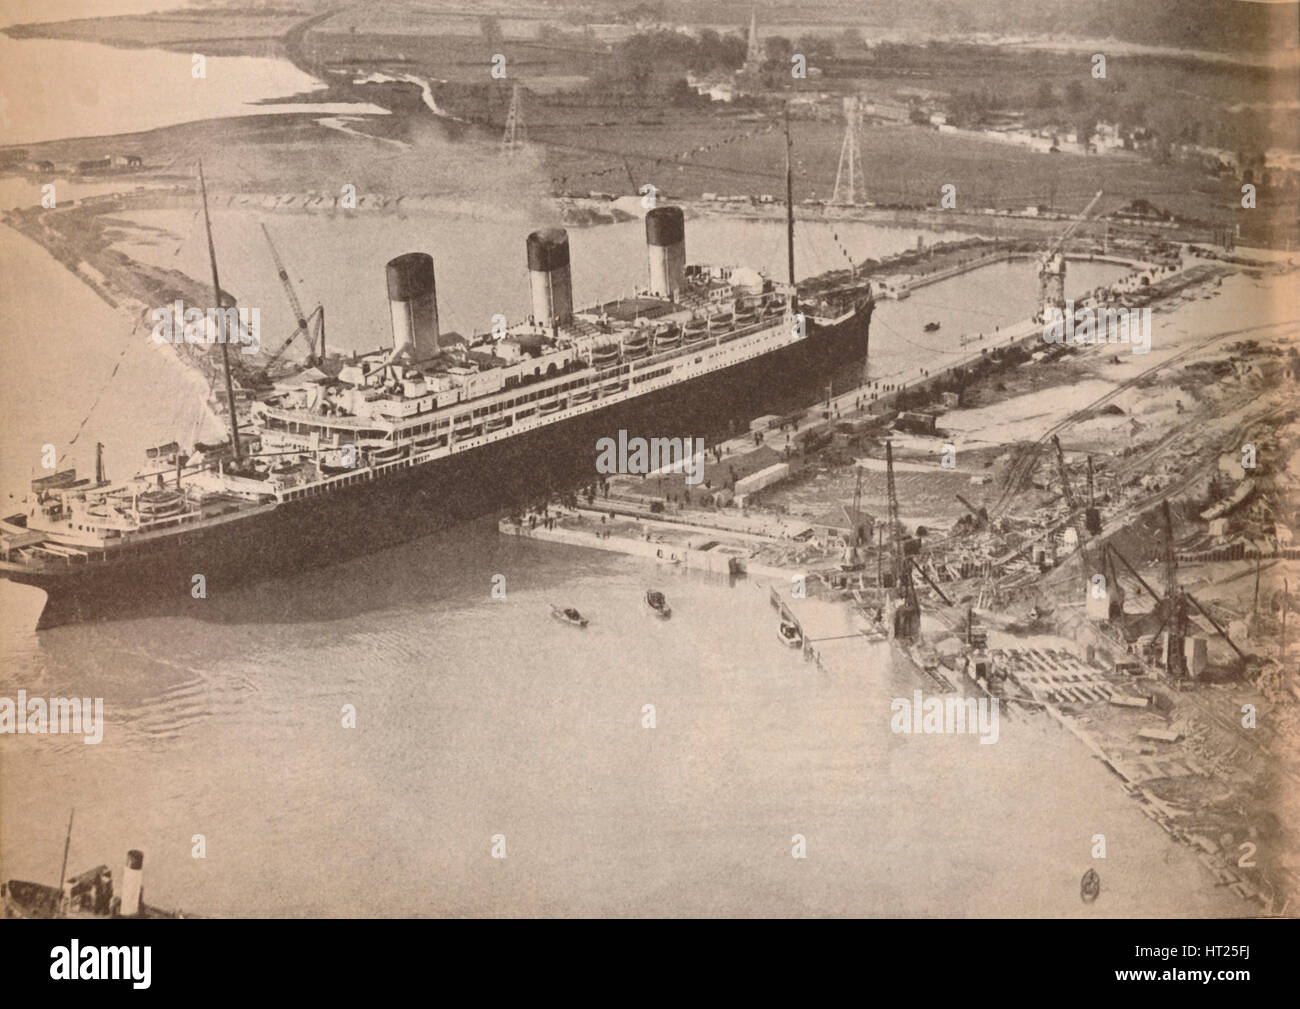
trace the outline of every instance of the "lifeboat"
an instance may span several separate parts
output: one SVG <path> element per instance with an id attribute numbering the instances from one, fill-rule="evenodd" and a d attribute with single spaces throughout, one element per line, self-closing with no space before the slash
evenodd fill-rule
<path id="1" fill-rule="evenodd" d="M 753 324 L 759 320 L 759 313 L 757 308 L 748 308 L 735 313 L 734 318 L 735 324 L 737 328 L 748 326 Z"/>
<path id="2" fill-rule="evenodd" d="M 582 404 L 590 401 L 594 398 L 596 394 L 594 389 L 590 388 L 575 392 L 571 396 L 571 403 L 575 405 Z"/>
<path id="3" fill-rule="evenodd" d="M 712 329 L 716 330 L 730 328 L 735 322 L 735 313 L 730 311 L 720 313 L 711 317 L 709 321 Z"/>
<path id="4" fill-rule="evenodd" d="M 380 465 L 397 461 L 405 457 L 409 451 L 409 445 L 395 445 L 377 450 L 372 453 L 372 460 L 374 464 Z"/>
<path id="5" fill-rule="evenodd" d="M 692 344 L 700 342 L 708 338 L 708 328 L 705 322 L 699 321 L 687 323 L 682 332 L 682 339 L 685 344 Z"/>
<path id="6" fill-rule="evenodd" d="M 630 358 L 637 358 L 646 356 L 650 351 L 650 338 L 648 334 L 642 333 L 629 337 L 624 344 L 624 355 Z"/>
<path id="7" fill-rule="evenodd" d="M 562 408 L 565 404 L 563 398 L 559 398 L 545 403 L 539 404 L 538 409 L 539 414 L 546 415 L 553 414 Z"/>
<path id="8" fill-rule="evenodd" d="M 492 417 L 486 423 L 486 431 L 491 432 L 500 430 L 506 427 L 510 422 L 509 418 L 505 417 Z"/>
<path id="9" fill-rule="evenodd" d="M 142 518 L 152 520 L 174 516 L 184 511 L 185 496 L 177 490 L 151 490 L 139 495 L 137 502 L 137 510 Z"/>
<path id="10" fill-rule="evenodd" d="M 671 349 L 680 346 L 682 341 L 682 331 L 675 325 L 657 332 L 654 337 L 654 347 L 656 351 L 663 349 Z"/>
<path id="11" fill-rule="evenodd" d="M 616 363 L 619 359 L 619 346 L 612 344 L 607 344 L 601 346 L 595 347 L 592 352 L 592 362 L 596 367 Z"/>
<path id="12" fill-rule="evenodd" d="M 413 442 L 412 447 L 415 450 L 425 450 L 443 445 L 446 441 L 446 434 L 429 434 Z"/>

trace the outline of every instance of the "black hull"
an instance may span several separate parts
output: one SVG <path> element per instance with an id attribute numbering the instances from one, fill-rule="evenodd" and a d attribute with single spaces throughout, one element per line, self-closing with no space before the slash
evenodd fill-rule
<path id="1" fill-rule="evenodd" d="M 203 574 L 208 598 L 238 585 L 341 561 L 423 536 L 456 523 L 501 510 L 520 509 L 552 492 L 572 489 L 596 481 L 597 440 L 626 431 L 630 437 L 705 438 L 708 444 L 742 430 L 753 416 L 805 407 L 825 394 L 827 383 L 835 378 L 842 389 L 863 381 L 872 303 L 865 302 L 854 316 L 832 327 L 809 326 L 809 338 L 763 356 L 599 410 L 416 467 L 397 467 L 373 481 L 283 503 L 270 512 L 172 537 L 145 549 L 131 547 L 105 561 L 35 567 L 4 563 L 0 576 L 44 590 L 48 597 L 37 628 L 145 612 L 162 600 L 189 601 L 194 574 Z"/>

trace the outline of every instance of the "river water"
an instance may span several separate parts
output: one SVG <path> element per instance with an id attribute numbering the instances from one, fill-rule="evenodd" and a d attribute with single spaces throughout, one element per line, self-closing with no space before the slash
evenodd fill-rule
<path id="1" fill-rule="evenodd" d="M 752 583 L 650 568 L 637 560 L 504 538 L 486 521 L 342 565 L 208 599 L 198 613 L 30 632 L 36 593 L 0 584 L 0 695 L 103 697 L 107 724 L 100 745 L 60 736 L 0 736 L 0 877 L 55 881 L 69 808 L 77 809 L 68 867 L 119 866 L 127 847 L 145 850 L 146 894 L 155 904 L 229 916 L 601 914 L 1205 915 L 1237 913 L 1236 900 L 1205 886 L 1192 856 L 1151 826 L 1075 739 L 1038 717 L 1005 717 L 995 746 L 967 736 L 891 734 L 890 702 L 923 684 L 881 644 L 856 665 L 823 672 L 780 645 L 763 589 Z M 0 290 L 9 332 L 0 347 L 0 465 L 5 487 L 28 478 L 44 441 L 64 445 L 89 413 L 71 459 L 97 438 L 110 444 L 109 468 L 125 471 L 131 451 L 203 425 L 197 380 L 30 242 L 6 231 L 0 244 Z M 497 310 L 516 317 L 526 306 L 519 227 L 449 216 L 395 221 L 268 218 L 306 301 L 325 298 L 336 347 L 386 344 L 382 265 L 390 256 L 419 247 L 435 253 L 444 326 L 470 332 Z M 1033 309 L 1032 268 L 1021 264 L 984 270 L 881 307 L 873 331 L 873 365 L 882 375 L 942 363 L 961 333 L 1017 320 Z M 640 223 L 573 232 L 575 292 L 580 303 L 632 288 L 644 271 Z M 223 211 L 215 217 L 225 283 L 246 304 L 264 304 L 268 332 L 289 318 L 263 252 L 257 216 Z M 739 248 L 757 265 L 780 270 L 781 226 L 702 221 L 690 223 L 691 258 L 734 261 Z M 167 230 L 147 252 L 201 277 L 204 264 L 186 214 L 151 221 Z M 840 234 L 855 255 L 878 255 L 912 245 L 916 233 L 863 227 Z M 1102 900 L 1083 906 L 1077 887 L 1096 833 L 1107 835 Z M 640 598 L 649 583 L 665 589 L 675 609 L 670 622 L 654 620 Z M 573 604 L 593 618 L 585 633 L 551 621 L 548 603 Z M 805 271 L 839 264 L 818 262 L 815 237 L 803 254 Z M 808 859 L 790 858 L 794 834 L 806 838 Z M 506 859 L 490 858 L 494 835 L 505 835 Z M 493 575 L 505 575 L 506 598 L 490 596 Z M 1078 270 L 1072 282 L 1091 287 L 1101 277 Z M 656 727 L 641 724 L 646 704 L 655 705 Z M 356 727 L 342 725 L 345 704 L 356 708 Z M 919 332 L 928 320 L 943 321 L 938 335 Z M 191 857 L 200 834 L 207 857 Z"/>
<path id="2" fill-rule="evenodd" d="M 318 90 L 324 85 L 284 60 L 259 57 L 205 56 L 204 77 L 193 77 L 192 53 L 129 49 L 70 40 L 14 39 L 0 34 L 0 67 L 4 67 L 0 122 L 0 143 L 11 145 L 87 136 L 107 137 L 207 119 L 285 111 L 302 112 L 302 105 L 276 104 L 275 100 Z M 314 105 L 313 110 L 323 114 L 346 112 L 382 112 L 374 106 L 333 104 Z M 30 20 L 51 20 L 46 13 L 31 15 Z M 8 15 L 7 21 L 29 20 Z"/>

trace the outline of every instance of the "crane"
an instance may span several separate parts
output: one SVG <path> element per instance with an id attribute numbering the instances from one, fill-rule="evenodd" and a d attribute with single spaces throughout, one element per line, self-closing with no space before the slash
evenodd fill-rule
<path id="1" fill-rule="evenodd" d="M 1047 321 L 1052 309 L 1063 310 L 1065 303 L 1064 285 L 1065 267 L 1064 249 L 1066 244 L 1086 221 L 1103 194 L 1100 189 L 1078 217 L 1073 220 L 1053 241 L 1041 257 L 1039 271 L 1040 293 L 1040 309 L 1043 321 Z"/>
<path id="2" fill-rule="evenodd" d="M 1076 532 L 1085 580 L 1090 580 L 1092 574 L 1091 565 L 1091 558 L 1086 548 L 1088 533 L 1085 522 L 1081 518 L 1078 502 L 1069 479 L 1062 447 L 1058 438 L 1054 433 L 1051 439 L 1056 450 L 1059 471 L 1062 483 L 1063 493 L 1067 503 L 1070 523 Z"/>
<path id="3" fill-rule="evenodd" d="M 856 476 L 852 510 L 853 536 L 853 562 L 857 563 L 859 552 L 863 544 L 863 526 L 861 518 L 861 511 L 863 472 L 861 466 L 855 466 L 855 472 Z"/>
<path id="4" fill-rule="evenodd" d="M 920 621 L 919 602 L 911 576 L 911 564 L 906 557 L 895 482 L 892 453 L 892 442 L 886 441 L 888 515 L 891 540 L 891 555 L 894 583 L 890 598 L 891 629 L 893 638 L 913 639 L 919 631 Z"/>
<path id="5" fill-rule="evenodd" d="M 267 358 L 266 371 L 272 367 L 299 335 L 309 331 L 309 319 L 304 313 L 285 266 L 272 240 L 266 225 L 262 223 L 262 228 L 276 268 L 278 276 L 292 308 L 296 325 L 294 332 Z M 321 340 L 321 356 L 323 356 L 324 322 L 323 307 L 318 307 L 312 314 L 313 319 L 319 314 L 318 330 Z M 314 363 L 315 357 L 314 339 L 307 360 L 308 365 Z"/>
<path id="6" fill-rule="evenodd" d="M 943 591 L 936 582 L 922 566 L 913 559 L 909 559 L 909 565 L 915 569 L 946 605 L 952 606 L 953 602 Z"/>
<path id="7" fill-rule="evenodd" d="M 1188 632 L 1188 622 L 1187 601 L 1177 583 L 1177 560 L 1174 541 L 1171 510 L 1167 498 L 1162 501 L 1162 512 L 1165 529 L 1164 543 L 1165 561 L 1165 604 L 1164 623 L 1168 630 L 1165 658 L 1166 671 L 1174 679 L 1184 679 L 1188 674 L 1184 645 Z"/>
<path id="8" fill-rule="evenodd" d="M 1171 675 L 1186 676 L 1186 664 L 1182 641 L 1186 638 L 1190 626 L 1187 605 L 1192 605 L 1243 661 L 1247 656 L 1223 628 L 1192 594 L 1177 586 L 1177 567 L 1174 547 L 1171 511 L 1167 499 L 1161 503 L 1165 527 L 1163 548 L 1164 552 L 1166 589 L 1163 597 L 1145 580 L 1132 563 L 1111 544 L 1107 544 L 1107 552 L 1112 559 L 1119 561 L 1163 610 L 1163 623 L 1157 635 L 1172 623 L 1169 646 L 1166 655 L 1166 665 Z M 1178 646 L 1175 652 L 1173 641 L 1178 638 Z"/>
<path id="9" fill-rule="evenodd" d="M 1087 476 L 1088 502 L 1085 512 L 1085 526 L 1089 534 L 1095 536 L 1101 533 L 1102 527 L 1100 512 L 1095 503 L 1093 460 L 1092 454 L 1087 456 Z"/>

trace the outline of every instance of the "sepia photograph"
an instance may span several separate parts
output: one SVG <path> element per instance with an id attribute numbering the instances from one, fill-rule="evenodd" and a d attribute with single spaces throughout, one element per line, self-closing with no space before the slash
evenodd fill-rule
<path id="1" fill-rule="evenodd" d="M 1259 919 L 1300 917 L 1300 189 L 1300 6 L 1293 0 L 279 0 L 0 0 L 0 873 L 5 918 L 412 919 Z M 136 925 L 57 935 L 35 975 L 149 987 L 150 959 L 93 946 Z M 1176 969 L 1155 931 L 1096 966 L 1108 977 Z M 1218 980 L 1250 980 L 1246 945 L 1196 947 Z"/>

